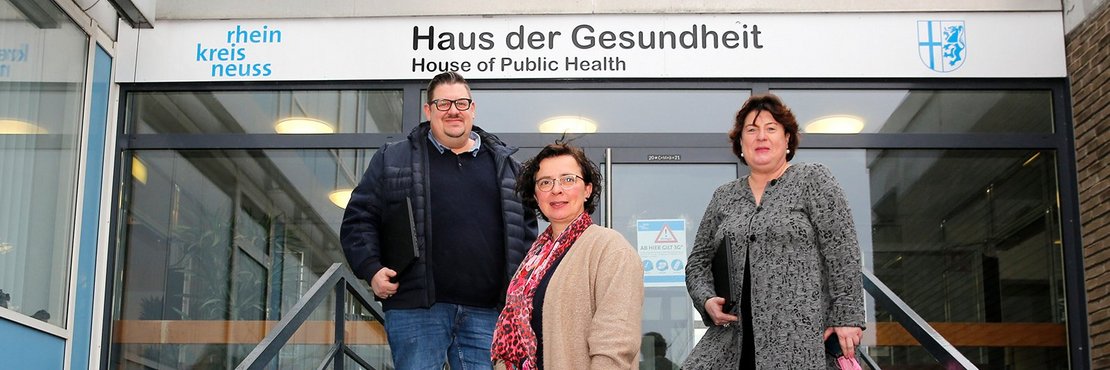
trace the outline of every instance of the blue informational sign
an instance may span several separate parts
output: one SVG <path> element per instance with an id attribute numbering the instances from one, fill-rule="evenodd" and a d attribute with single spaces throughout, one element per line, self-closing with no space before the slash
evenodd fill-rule
<path id="1" fill-rule="evenodd" d="M 644 287 L 672 287 L 685 285 L 685 269 L 687 258 L 685 219 L 680 219 L 637 220 L 637 247 L 644 269 Z"/>

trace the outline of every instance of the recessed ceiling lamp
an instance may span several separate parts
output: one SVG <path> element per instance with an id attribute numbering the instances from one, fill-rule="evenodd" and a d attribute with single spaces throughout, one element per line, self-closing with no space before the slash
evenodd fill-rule
<path id="1" fill-rule="evenodd" d="M 34 124 L 23 121 L 10 119 L 0 119 L 0 134 L 47 134 L 48 131 Z"/>
<path id="2" fill-rule="evenodd" d="M 540 133 L 593 133 L 597 132 L 597 125 L 594 121 L 584 117 L 578 116 L 557 116 L 546 119 L 538 125 Z"/>
<path id="3" fill-rule="evenodd" d="M 352 195 L 353 189 L 349 188 L 342 188 L 329 192 L 328 197 L 331 202 L 337 206 L 341 208 L 346 208 Z"/>
<path id="4" fill-rule="evenodd" d="M 826 134 L 853 134 L 861 132 L 864 127 L 864 123 L 862 119 L 856 116 L 844 115 L 831 115 L 818 118 L 805 126 L 805 132 L 809 133 Z"/>
<path id="5" fill-rule="evenodd" d="M 334 127 L 326 122 L 317 119 L 304 117 L 289 117 L 278 121 L 275 125 L 276 132 L 280 134 L 330 134 L 335 133 Z"/>

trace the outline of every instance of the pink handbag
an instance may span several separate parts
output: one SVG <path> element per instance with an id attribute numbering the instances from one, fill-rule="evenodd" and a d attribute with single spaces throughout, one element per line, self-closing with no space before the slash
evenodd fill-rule
<path id="1" fill-rule="evenodd" d="M 844 370 L 862 370 L 860 365 L 854 357 L 841 356 L 837 358 L 837 362 L 839 369 Z"/>

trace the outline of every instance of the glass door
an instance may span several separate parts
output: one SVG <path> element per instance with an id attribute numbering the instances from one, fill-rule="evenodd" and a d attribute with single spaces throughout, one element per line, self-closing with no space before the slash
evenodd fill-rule
<path id="1" fill-rule="evenodd" d="M 706 206 L 716 188 L 737 178 L 740 172 L 746 170 L 726 148 L 613 148 L 599 150 L 597 161 L 606 175 L 606 187 L 597 222 L 618 231 L 637 249 L 645 269 L 641 362 L 640 369 L 670 368 L 668 363 L 681 364 L 706 329 L 694 309 L 686 289 L 684 269 Z"/>

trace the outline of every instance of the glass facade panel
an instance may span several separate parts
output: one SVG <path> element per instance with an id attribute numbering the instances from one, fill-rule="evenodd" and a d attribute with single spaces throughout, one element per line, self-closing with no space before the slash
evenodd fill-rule
<path id="1" fill-rule="evenodd" d="M 0 12 L 6 20 L 0 24 L 0 46 L 5 56 L 0 61 L 0 196 L 0 307 L 61 327 L 67 327 L 67 303 L 75 214 L 79 142 L 82 132 L 82 107 L 89 37 L 51 3 L 46 1 L 42 14 L 36 13 L 36 19 L 28 19 L 9 2 L 0 2 Z"/>
<path id="2" fill-rule="evenodd" d="M 852 210 L 865 268 L 871 271 L 909 306 L 974 363 L 983 368 L 1022 368 L 1053 369 L 1066 367 L 1062 257 L 1060 246 L 1055 159 L 1051 151 L 1023 150 L 817 150 L 801 148 L 792 162 L 821 162 L 830 168 L 844 189 Z M 864 343 L 881 366 L 940 366 L 892 317 L 888 307 L 877 306 L 868 296 L 868 328 Z"/>
<path id="3" fill-rule="evenodd" d="M 402 93 L 397 91 L 326 90 L 321 91 L 148 92 L 131 93 L 128 131 L 139 134 L 167 133 L 254 133 L 259 134 L 292 133 L 326 134 L 333 133 L 400 133 L 402 125 L 401 120 Z"/>
<path id="4" fill-rule="evenodd" d="M 356 300 L 354 295 L 348 291 L 346 300 L 347 304 L 346 315 L 347 324 L 345 334 L 345 344 L 350 347 L 351 351 L 374 369 L 393 369 L 392 354 L 388 344 L 383 323 L 375 318 L 368 309 Z M 349 356 L 344 365 L 344 369 L 362 369 L 355 360 Z"/>
<path id="5" fill-rule="evenodd" d="M 476 90 L 472 92 L 477 107 L 475 124 L 493 133 L 580 132 L 613 133 L 719 133 L 730 125 L 739 106 L 751 93 L 747 90 L 492 90 Z"/>
<path id="6" fill-rule="evenodd" d="M 867 150 L 868 163 L 874 274 L 972 361 L 984 368 L 1023 368 L 1054 369 L 1067 367 L 1062 257 L 1054 152 L 1031 150 Z M 927 354 L 893 346 L 881 360 L 893 364 L 929 363 Z M 885 339 L 895 334 L 879 325 L 876 333 L 878 347 L 889 345 Z M 880 306 L 875 315 L 880 325 L 890 318 Z"/>
<path id="7" fill-rule="evenodd" d="M 293 335 L 290 339 L 279 351 L 278 355 L 268 364 L 270 369 L 321 369 L 319 365 L 330 360 L 330 347 L 335 343 L 334 324 L 334 315 L 335 295 L 333 290 L 328 297 L 313 311 L 305 322 Z M 323 367 L 323 369 L 330 369 L 335 367 Z M 245 358 L 246 352 L 239 359 Z"/>
<path id="8" fill-rule="evenodd" d="M 801 131 L 808 133 L 1052 133 L 1053 126 L 1051 90 L 1043 90 L 822 90 L 772 90 L 794 110 Z M 830 125 L 836 126 L 837 131 L 831 131 Z M 855 120 L 855 126 L 845 120 Z"/>
<path id="9" fill-rule="evenodd" d="M 343 211 L 328 199 L 336 191 L 354 187 L 374 150 L 252 150 L 133 150 L 130 182 L 123 189 L 121 220 L 126 220 L 118 249 L 115 328 L 113 367 L 190 367 L 200 362 L 195 347 L 223 348 L 221 365 L 242 357 L 252 338 L 225 331 L 202 331 L 206 322 L 235 327 L 279 319 L 332 262 L 345 262 L 337 237 Z M 829 166 L 845 190 L 855 221 L 865 268 L 872 271 L 911 307 L 981 368 L 1060 368 L 1066 366 L 1065 319 L 1057 171 L 1054 150 L 1014 149 L 917 150 L 861 147 L 799 150 L 793 162 L 819 162 Z M 480 126 L 496 133 L 536 133 L 543 119 L 555 115 L 590 117 L 600 133 L 724 134 L 749 90 L 582 90 L 474 90 Z M 776 90 L 794 109 L 802 125 L 832 112 L 826 106 L 866 118 L 863 133 L 898 135 L 910 133 L 1048 133 L 1052 131 L 1050 91 L 932 90 Z M 704 163 L 612 163 L 612 204 L 599 204 L 599 214 L 611 209 L 615 228 L 636 246 L 638 219 L 682 219 L 690 241 L 714 188 L 736 177 L 736 163 Z M 127 119 L 135 133 L 274 133 L 273 114 L 263 120 L 230 113 L 217 97 L 232 96 L 242 101 L 278 99 L 295 93 L 266 92 L 134 93 Z M 683 286 L 648 286 L 645 290 L 642 366 L 682 361 L 704 331 Z M 936 361 L 893 320 L 890 313 L 869 299 L 865 344 L 883 367 L 936 367 Z M 349 308 L 347 339 L 353 351 L 376 367 L 392 366 L 379 324 L 357 309 Z M 357 129 L 341 123 L 338 133 L 397 132 L 401 129 L 400 94 L 381 109 L 395 119 L 388 130 L 363 118 Z M 173 326 L 193 323 L 191 341 L 142 336 L 143 325 Z M 599 153 L 607 147 L 630 148 L 630 143 L 590 141 L 586 152 Z M 216 116 L 240 129 L 204 127 L 196 124 Z M 375 115 L 362 105 L 344 103 L 341 110 L 363 117 Z M 318 361 L 317 343 L 306 343 L 304 355 Z M 729 151 L 725 143 L 707 143 L 703 149 Z M 525 147 L 514 157 L 526 159 L 538 149 Z M 318 93 L 361 96 L 344 90 Z"/>
<path id="10" fill-rule="evenodd" d="M 328 194 L 347 185 L 347 177 L 360 175 L 374 151 L 366 150 L 313 150 L 191 151 L 150 150 L 131 152 L 133 163 L 122 219 L 127 220 L 118 253 L 116 290 L 117 310 L 114 317 L 116 353 L 112 357 L 113 368 L 131 368 L 139 365 L 172 368 L 222 368 L 237 363 L 266 332 L 254 330 L 280 319 L 332 263 L 345 261 L 337 236 L 343 210 L 329 199 Z M 148 337 L 142 329 L 167 328 L 169 335 Z M 329 320 L 328 309 L 324 309 L 312 320 Z M 301 343 L 307 345 L 290 351 L 308 350 L 319 343 Z M 200 352 L 189 348 L 202 344 L 205 350 Z"/>

